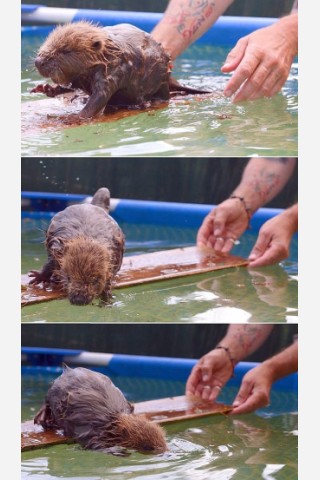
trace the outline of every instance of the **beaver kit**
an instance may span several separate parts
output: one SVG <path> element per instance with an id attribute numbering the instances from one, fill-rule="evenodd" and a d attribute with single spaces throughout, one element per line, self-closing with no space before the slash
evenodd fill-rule
<path id="1" fill-rule="evenodd" d="M 124 248 L 124 234 L 115 220 L 109 215 L 110 193 L 108 189 L 103 187 L 98 190 L 93 197 L 91 203 L 70 206 L 55 215 L 52 219 L 46 233 L 45 245 L 48 253 L 48 259 L 41 271 L 30 270 L 29 276 L 33 277 L 29 284 L 38 284 L 42 282 L 44 287 L 60 288 L 66 293 L 71 303 L 77 305 L 85 305 L 91 303 L 96 298 L 100 298 L 102 302 L 110 302 L 112 282 L 122 263 Z"/>
<path id="2" fill-rule="evenodd" d="M 121 24 L 109 27 L 101 27 L 85 21 L 81 21 L 59 26 L 54 29 L 40 48 L 35 61 L 35 65 L 41 76 L 50 79 L 57 85 L 53 86 L 46 84 L 35 87 L 31 92 L 41 92 L 51 97 L 75 90 L 80 90 L 90 95 L 84 107 L 79 114 L 80 118 L 89 119 L 106 110 L 108 105 L 117 105 L 126 106 L 130 105 L 143 106 L 149 101 L 158 100 L 168 100 L 170 96 L 170 91 L 185 93 L 210 93 L 205 91 L 182 86 L 170 76 L 172 64 L 169 56 L 160 44 L 155 41 L 151 35 L 129 24 Z"/>
<path id="3" fill-rule="evenodd" d="M 72 369 L 65 366 L 62 375 L 55 380 L 47 393 L 44 404 L 34 418 L 34 423 L 40 425 L 45 429 L 62 429 L 66 435 L 76 440 L 83 448 L 97 450 L 112 453 L 117 453 L 116 448 L 133 449 L 142 452 L 162 453 L 168 450 L 163 429 L 145 418 L 134 414 L 134 406 L 128 402 L 122 393 L 112 382 L 110 378 L 100 373 L 80 367 Z"/>

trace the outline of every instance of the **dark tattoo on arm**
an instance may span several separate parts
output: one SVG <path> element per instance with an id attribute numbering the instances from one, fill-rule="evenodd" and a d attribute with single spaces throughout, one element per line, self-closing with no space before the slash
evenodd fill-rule
<path id="1" fill-rule="evenodd" d="M 240 347 L 243 353 L 244 357 L 248 355 L 251 351 L 254 345 L 260 345 L 263 341 L 266 335 L 266 327 L 261 327 L 261 325 L 247 325 L 242 329 L 240 329 L 234 332 L 233 335 L 237 343 Z"/>
<path id="2" fill-rule="evenodd" d="M 266 168 L 262 168 L 258 177 L 254 178 L 252 187 L 255 192 L 258 196 L 262 202 L 271 195 L 272 191 L 277 188 L 280 180 L 280 175 L 270 171 Z"/>
<path id="3" fill-rule="evenodd" d="M 167 22 L 174 26 L 179 33 L 181 35 L 185 38 L 191 39 L 196 33 L 203 24 L 212 14 L 215 6 L 215 2 L 208 0 L 189 0 L 188 7 L 187 9 L 183 3 L 180 6 L 180 11 L 175 15 L 167 18 Z M 190 13 L 188 10 L 189 7 Z"/>

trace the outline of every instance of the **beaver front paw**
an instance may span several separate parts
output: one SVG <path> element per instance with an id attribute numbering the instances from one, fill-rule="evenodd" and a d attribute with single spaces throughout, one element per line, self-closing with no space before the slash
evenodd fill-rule
<path id="1" fill-rule="evenodd" d="M 39 84 L 31 90 L 31 93 L 42 93 L 46 95 L 47 96 L 52 98 L 65 93 L 73 92 L 74 90 L 73 88 L 65 87 L 58 85 L 43 84 Z"/>
<path id="2" fill-rule="evenodd" d="M 29 285 L 36 285 L 41 283 L 43 284 L 43 288 L 46 288 L 49 284 L 50 283 L 48 278 L 40 271 L 31 270 L 28 274 L 29 277 L 33 277 L 33 279 L 29 281 Z"/>
<path id="3" fill-rule="evenodd" d="M 41 272 L 32 270 L 28 274 L 29 277 L 33 277 L 33 279 L 29 281 L 30 286 L 31 285 L 34 284 L 38 284 L 42 282 L 42 277 Z"/>

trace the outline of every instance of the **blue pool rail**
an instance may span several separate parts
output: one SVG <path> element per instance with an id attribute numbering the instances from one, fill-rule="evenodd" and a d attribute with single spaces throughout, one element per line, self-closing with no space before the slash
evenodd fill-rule
<path id="1" fill-rule="evenodd" d="M 45 369 L 49 372 L 56 372 L 64 363 L 71 367 L 80 366 L 85 366 L 96 369 L 110 376 L 114 375 L 160 379 L 179 381 L 186 381 L 191 371 L 197 360 L 180 358 L 117 354 L 112 354 L 96 352 L 89 352 L 82 350 L 74 350 L 53 348 L 31 347 L 22 347 L 21 351 L 22 371 L 30 373 Z M 235 368 L 235 376 L 229 380 L 228 385 L 232 385 L 239 386 L 242 378 L 246 372 L 259 364 L 255 362 L 240 362 Z M 296 392 L 298 387 L 298 374 L 294 373 L 276 382 L 273 386 L 278 389 Z"/>
<path id="2" fill-rule="evenodd" d="M 110 212 L 117 222 L 122 222 L 140 224 L 153 224 L 180 227 L 193 228 L 199 228 L 204 218 L 215 205 L 172 202 L 149 201 L 112 198 Z M 23 191 L 21 195 L 22 207 L 22 218 L 46 218 L 50 219 L 54 214 L 72 204 L 88 201 L 93 197 L 79 194 L 65 194 L 41 192 L 35 192 Z M 283 209 L 269 208 L 261 208 L 252 217 L 250 224 L 253 231 L 258 231 L 264 222 L 283 211 Z"/>
<path id="3" fill-rule="evenodd" d="M 88 20 L 104 26 L 110 26 L 122 23 L 128 23 L 136 26 L 149 33 L 160 20 L 163 14 L 161 13 L 108 10 L 80 9 L 47 7 L 43 5 L 30 5 L 26 4 L 21 6 L 21 20 L 23 25 L 32 25 L 34 27 L 23 26 L 22 31 L 22 35 L 34 35 L 37 31 L 34 26 L 39 25 L 51 25 L 51 27 L 45 29 L 39 26 L 39 33 L 46 34 L 57 24 L 82 20 Z M 221 16 L 214 25 L 202 37 L 197 40 L 197 43 L 210 44 L 232 47 L 239 39 L 257 29 L 269 26 L 277 20 L 277 18 L 255 17 Z"/>

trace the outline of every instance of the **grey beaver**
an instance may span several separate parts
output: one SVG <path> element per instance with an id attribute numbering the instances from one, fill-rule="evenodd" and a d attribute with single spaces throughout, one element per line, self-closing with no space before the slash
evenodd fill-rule
<path id="1" fill-rule="evenodd" d="M 88 101 L 80 112 L 79 117 L 85 119 L 91 118 L 106 110 L 108 105 L 143 105 L 150 100 L 168 100 L 170 96 L 170 91 L 185 93 L 210 93 L 206 91 L 183 86 L 171 77 L 172 62 L 169 55 L 159 43 L 155 41 L 151 35 L 130 24 L 122 24 L 106 27 L 102 27 L 86 21 L 82 21 L 61 25 L 53 30 L 40 48 L 35 60 L 35 65 L 41 76 L 51 79 L 57 85 L 53 86 L 48 84 L 36 86 L 31 92 L 41 92 L 53 97 L 62 93 L 79 89 L 89 95 Z"/>
<path id="2" fill-rule="evenodd" d="M 123 394 L 106 375 L 85 368 L 79 367 L 73 369 L 65 366 L 62 374 L 53 382 L 46 395 L 44 404 L 34 418 L 34 423 L 41 425 L 45 429 L 62 429 L 66 435 L 76 440 L 84 448 L 114 453 L 114 447 L 122 447 L 126 449 L 132 449 L 142 452 L 164 453 L 167 449 L 165 435 L 163 429 L 142 416 L 134 415 L 134 405 L 127 401 Z"/>
<path id="3" fill-rule="evenodd" d="M 109 215 L 110 193 L 107 188 L 102 187 L 94 194 L 91 203 L 86 204 L 72 205 L 54 215 L 46 232 L 45 244 L 47 251 L 48 259 L 41 271 L 30 270 L 29 276 L 34 278 L 28 283 L 37 284 L 42 282 L 44 286 L 51 286 L 61 288 L 68 296 L 71 303 L 77 305 L 85 305 L 91 303 L 96 297 L 107 303 L 111 297 L 112 282 L 122 263 L 125 239 L 123 232 L 115 220 Z"/>

